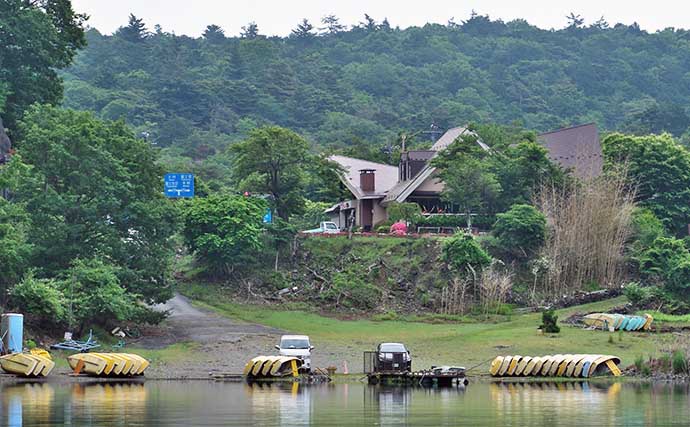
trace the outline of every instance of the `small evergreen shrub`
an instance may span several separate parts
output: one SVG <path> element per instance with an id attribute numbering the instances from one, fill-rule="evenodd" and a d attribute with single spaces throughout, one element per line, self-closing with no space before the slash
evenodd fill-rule
<path id="1" fill-rule="evenodd" d="M 560 333 L 560 328 L 557 324 L 558 317 L 553 310 L 545 310 L 542 314 L 542 324 L 540 327 L 544 332 L 549 333 Z"/>

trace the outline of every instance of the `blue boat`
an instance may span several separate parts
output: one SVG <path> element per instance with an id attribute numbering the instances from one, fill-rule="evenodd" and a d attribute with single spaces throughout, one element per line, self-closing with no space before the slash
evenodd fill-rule
<path id="1" fill-rule="evenodd" d="M 622 321 L 619 326 L 619 329 L 622 330 L 626 330 L 627 324 L 629 323 L 630 319 L 628 316 L 624 316 Z"/>

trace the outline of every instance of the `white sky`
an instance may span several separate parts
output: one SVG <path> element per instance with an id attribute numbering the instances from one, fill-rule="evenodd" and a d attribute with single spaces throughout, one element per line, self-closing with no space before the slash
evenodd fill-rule
<path id="1" fill-rule="evenodd" d="M 611 24 L 620 22 L 626 24 L 637 22 L 646 31 L 654 31 L 668 27 L 689 28 L 690 3 L 685 0 L 567 0 L 387 0 L 161 0 L 72 0 L 75 9 L 90 15 L 89 25 L 109 34 L 126 23 L 130 12 L 143 19 L 151 30 L 158 23 L 166 31 L 198 37 L 209 23 L 221 26 L 229 36 L 239 34 L 241 27 L 252 21 L 258 23 L 261 34 L 272 35 L 287 35 L 302 18 L 307 18 L 316 26 L 322 16 L 329 14 L 336 14 L 344 24 L 351 25 L 360 22 L 365 12 L 378 21 L 387 17 L 393 27 L 420 26 L 428 22 L 445 23 L 453 16 L 457 23 L 468 17 L 472 10 L 508 21 L 517 18 L 524 18 L 532 24 L 542 28 L 563 28 L 566 24 L 565 16 L 572 12 L 583 16 L 586 25 L 603 16 Z"/>

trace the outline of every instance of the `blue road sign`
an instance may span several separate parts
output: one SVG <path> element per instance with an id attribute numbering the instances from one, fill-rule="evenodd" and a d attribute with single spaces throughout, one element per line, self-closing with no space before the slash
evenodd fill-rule
<path id="1" fill-rule="evenodd" d="M 194 174 L 176 173 L 170 173 L 165 175 L 164 189 L 166 197 L 173 198 L 190 198 L 194 197 Z"/>

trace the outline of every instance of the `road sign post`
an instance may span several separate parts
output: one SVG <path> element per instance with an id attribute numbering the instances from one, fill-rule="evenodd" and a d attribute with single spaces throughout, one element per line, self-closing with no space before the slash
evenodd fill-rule
<path id="1" fill-rule="evenodd" d="M 164 186 L 164 192 L 166 197 L 171 198 L 190 198 L 194 197 L 194 174 L 184 173 L 169 173 L 165 175 Z"/>

